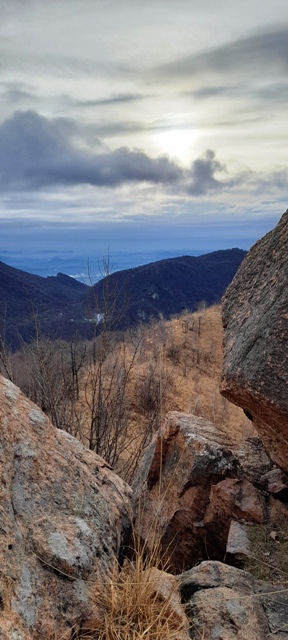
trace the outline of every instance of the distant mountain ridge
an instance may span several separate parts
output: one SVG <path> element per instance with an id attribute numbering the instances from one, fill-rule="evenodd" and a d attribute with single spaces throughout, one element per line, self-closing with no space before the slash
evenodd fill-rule
<path id="1" fill-rule="evenodd" d="M 35 324 L 39 324 L 42 335 L 52 337 L 60 337 L 62 333 L 60 329 L 71 314 L 76 318 L 82 318 L 83 312 L 83 298 L 88 287 L 74 279 L 60 273 L 55 276 L 44 278 L 40 276 L 30 274 L 0 262 L 0 334 L 13 349 L 17 348 L 22 340 L 29 342 L 35 338 Z"/>
<path id="2" fill-rule="evenodd" d="M 108 275 L 93 286 L 88 286 L 62 273 L 45 278 L 22 271 L 0 262 L 0 334 L 13 349 L 17 348 L 22 340 L 29 342 L 35 338 L 35 325 L 39 326 L 41 336 L 54 339 L 59 338 L 68 340 L 75 336 L 90 338 L 98 331 L 104 317 L 110 328 L 123 330 L 140 322 L 146 323 L 149 319 L 163 317 L 167 318 L 186 309 L 195 310 L 197 304 L 204 300 L 207 305 L 218 303 L 234 276 L 240 264 L 247 252 L 239 249 L 229 249 L 215 252 L 196 257 L 187 256 L 165 259 L 131 269 L 119 271 Z"/>
<path id="3" fill-rule="evenodd" d="M 219 303 L 227 287 L 230 283 L 247 252 L 239 249 L 234 248 L 229 250 L 222 250 L 199 256 L 184 256 L 162 260 L 134 268 L 113 273 L 106 278 L 101 280 L 87 293 L 92 305 L 93 299 L 97 300 L 100 312 L 104 310 L 105 304 L 105 297 L 111 296 L 111 307 L 113 307 L 112 301 L 116 298 L 119 317 L 117 326 L 122 329 L 140 322 L 146 322 L 151 318 L 158 318 L 161 314 L 165 319 L 174 314 L 180 313 L 185 309 L 193 311 L 201 300 L 208 305 Z M 117 325 L 117 316 L 112 319 Z"/>

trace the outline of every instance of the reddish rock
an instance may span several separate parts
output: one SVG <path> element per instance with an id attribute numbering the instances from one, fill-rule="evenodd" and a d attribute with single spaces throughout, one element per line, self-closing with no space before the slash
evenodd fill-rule
<path id="1" fill-rule="evenodd" d="M 207 529 L 218 536 L 225 545 L 229 532 L 231 518 L 253 523 L 258 524 L 263 524 L 267 511 L 266 503 L 262 493 L 258 490 L 247 480 L 228 478 L 211 487 L 209 499 L 209 505 L 205 514 L 204 521 Z"/>
<path id="2" fill-rule="evenodd" d="M 206 561 L 177 577 L 183 602 L 186 603 L 186 612 L 191 623 L 192 637 L 207 640 L 267 640 L 271 638 L 278 640 L 287 640 L 288 612 L 288 597 L 286 585 L 274 585 L 261 581 L 256 581 L 248 572 L 217 562 Z"/>
<path id="3" fill-rule="evenodd" d="M 261 493 L 248 481 L 242 480 L 242 472 L 241 461 L 237 456 L 233 441 L 222 431 L 206 420 L 192 415 L 170 412 L 162 428 L 155 437 L 143 461 L 135 486 L 136 531 L 148 547 L 153 549 L 156 539 L 165 558 L 169 558 L 169 569 L 176 573 L 192 566 L 198 561 L 207 557 L 219 559 L 224 557 L 231 518 L 241 518 L 258 522 L 263 520 L 265 508 Z"/>
<path id="4" fill-rule="evenodd" d="M 222 394 L 232 402 L 242 407 L 253 421 L 271 458 L 282 468 L 288 472 L 288 279 L 288 210 L 275 228 L 253 246 L 239 268 L 223 299 L 224 355 L 221 389 Z"/>
<path id="5" fill-rule="evenodd" d="M 261 483 L 265 488 L 268 492 L 276 495 L 281 498 L 283 496 L 287 501 L 288 493 L 288 475 L 284 473 L 281 469 L 275 468 L 264 474 L 261 478 Z"/>
<path id="6" fill-rule="evenodd" d="M 109 573 L 115 557 L 119 554 L 128 523 L 131 490 L 109 467 L 103 459 L 83 447 L 81 443 L 63 431 L 54 428 L 44 414 L 21 394 L 18 388 L 5 379 L 0 378 L 0 424 L 1 434 L 0 457 L 1 496 L 0 547 L 1 580 L 0 589 L 2 606 L 1 617 L 1 640 L 38 640 L 51 637 L 56 629 L 58 638 L 79 619 L 97 615 L 97 582 Z"/>
<path id="7" fill-rule="evenodd" d="M 231 538 L 231 520 L 237 519 L 238 520 L 259 524 L 263 523 L 267 513 L 267 506 L 263 494 L 248 481 L 244 479 L 231 478 L 227 478 L 212 486 L 209 497 L 209 503 L 204 518 L 205 527 L 209 533 L 212 540 L 217 540 L 227 552 L 227 546 L 229 543 L 229 534 Z"/>
<path id="8" fill-rule="evenodd" d="M 274 465 L 273 464 L 270 457 L 266 453 L 263 443 L 259 437 L 252 436 L 247 438 L 237 445 L 237 456 L 241 465 L 242 477 L 244 477 L 251 482 L 264 488 L 264 482 L 262 482 L 262 477 L 266 474 L 273 470 Z"/>
<path id="9" fill-rule="evenodd" d="M 271 495 L 269 499 L 269 512 L 271 523 L 278 522 L 283 522 L 283 528 L 287 527 L 288 517 L 288 506 L 287 502 L 283 502 Z"/>
<path id="10" fill-rule="evenodd" d="M 183 602 L 186 603 L 186 612 L 191 622 L 192 636 L 195 640 L 202 637 L 206 640 L 265 640 L 272 638 L 278 640 L 287 640 L 288 612 L 288 596 L 286 586 L 278 584 L 274 585 L 263 581 L 256 581 L 248 572 L 217 562 L 206 561 L 177 577 Z"/>

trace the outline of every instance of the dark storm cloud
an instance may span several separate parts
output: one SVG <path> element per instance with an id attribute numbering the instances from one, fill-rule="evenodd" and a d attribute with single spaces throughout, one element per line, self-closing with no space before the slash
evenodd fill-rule
<path id="1" fill-rule="evenodd" d="M 273 171 L 267 174 L 257 172 L 247 168 L 232 176 L 229 175 L 226 165 L 217 160 L 214 150 L 207 150 L 205 154 L 193 162 L 186 182 L 184 188 L 188 194 L 195 196 L 205 196 L 221 191 L 229 191 L 238 190 L 250 191 L 255 194 L 262 195 L 263 192 L 270 192 L 274 190 L 286 191 L 288 187 L 288 170 L 285 168 Z"/>
<path id="2" fill-rule="evenodd" d="M 190 182 L 187 189 L 189 194 L 198 196 L 206 194 L 216 190 L 223 186 L 224 183 L 215 178 L 215 173 L 219 173 L 226 172 L 226 167 L 223 165 L 216 159 L 215 154 L 212 150 L 207 150 L 203 157 L 196 160 L 191 164 L 190 178 Z"/>
<path id="3" fill-rule="evenodd" d="M 172 63 L 164 65 L 155 70 L 156 75 L 160 74 L 162 78 L 183 77 L 189 76 L 190 77 L 208 72 L 217 75 L 244 74 L 249 77 L 264 73 L 266 75 L 272 72 L 288 73 L 288 27 L 286 27 L 275 29 L 264 33 L 249 35 L 251 36 L 218 47 L 204 52 L 200 54 L 188 56 L 180 59 Z"/>
<path id="4" fill-rule="evenodd" d="M 17 112 L 0 126 L 0 182 L 2 188 L 35 189 L 55 185 L 71 185 L 88 184 L 96 186 L 108 186 L 113 187 L 128 182 L 135 182 L 168 183 L 177 181 L 181 178 L 182 170 L 176 164 L 165 157 L 151 158 L 141 151 L 131 151 L 125 147 L 106 153 L 98 153 L 76 146 L 72 138 L 79 134 L 75 121 L 64 119 L 48 119 L 32 111 L 26 112 Z"/>
<path id="5" fill-rule="evenodd" d="M 139 150 L 132 150 L 122 147 L 112 151 L 103 151 L 99 141 L 93 140 L 94 148 L 84 147 L 85 136 L 81 138 L 81 129 L 74 120 L 59 118 L 50 120 L 32 111 L 18 112 L 0 125 L 0 187 L 3 194 L 15 191 L 22 192 L 54 187 L 87 185 L 113 188 L 125 184 L 149 183 L 178 195 L 203 196 L 218 192 L 246 186 L 255 190 L 260 187 L 267 186 L 282 188 L 287 186 L 287 172 L 283 170 L 264 178 L 248 170 L 231 178 L 225 166 L 216 157 L 214 151 L 209 150 L 200 158 L 195 159 L 188 170 L 165 156 L 154 158 Z"/>
<path id="6" fill-rule="evenodd" d="M 216 158 L 213 151 L 207 151 L 203 158 L 195 160 L 192 164 L 190 170 L 185 170 L 167 157 L 151 158 L 141 150 L 130 150 L 126 148 L 120 148 L 113 151 L 96 153 L 76 146 L 73 142 L 79 133 L 75 121 L 62 118 L 50 120 L 31 111 L 16 112 L 13 117 L 3 122 L 0 128 L 0 183 L 3 188 L 34 189 L 52 186 L 89 184 L 95 186 L 105 186 L 112 187 L 131 182 L 137 183 L 144 182 L 167 185 L 177 190 L 187 192 L 194 195 L 203 195 L 221 187 L 223 183 L 216 179 L 214 174 L 226 170 Z"/>

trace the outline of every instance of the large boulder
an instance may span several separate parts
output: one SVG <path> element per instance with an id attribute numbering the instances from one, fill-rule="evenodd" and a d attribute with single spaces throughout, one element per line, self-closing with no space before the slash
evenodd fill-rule
<path id="1" fill-rule="evenodd" d="M 225 332 L 224 347 L 224 358 L 221 388 L 221 393 L 232 402 L 242 407 L 255 424 L 271 457 L 279 466 L 288 472 L 288 285 L 288 209 L 275 228 L 254 245 L 242 263 L 223 299 L 223 324 Z"/>
<path id="2" fill-rule="evenodd" d="M 83 447 L 81 443 L 63 431 L 57 430 L 40 410 L 23 396 L 18 388 L 7 380 L 0 378 L 0 427 L 1 431 L 0 462 L 1 481 L 0 488 L 0 598 L 0 640 L 35 640 L 52 637 L 59 637 L 73 625 L 90 616 L 98 615 L 97 592 L 101 581 L 107 576 L 120 553 L 129 524 L 131 490 L 109 467 L 102 458 Z"/>
<path id="3" fill-rule="evenodd" d="M 285 586 L 277 586 L 256 580 L 248 573 L 239 569 L 217 562 L 206 561 L 177 577 L 178 578 L 183 601 L 186 602 L 186 611 L 190 620 L 192 637 L 196 639 L 205 638 L 205 640 L 267 640 L 272 637 L 276 640 L 287 640 L 288 604 L 288 596 Z"/>
<path id="4" fill-rule="evenodd" d="M 135 496 L 136 530 L 147 549 L 153 550 L 159 543 L 159 551 L 173 573 L 178 573 L 205 558 L 224 559 L 230 526 L 232 518 L 254 523 L 264 522 L 267 506 L 261 492 L 257 488 L 259 484 L 259 475 L 269 472 L 271 465 L 259 441 L 256 457 L 256 439 L 252 438 L 252 443 L 246 442 L 241 451 L 226 433 L 205 419 L 177 412 L 169 412 L 163 426 L 155 436 L 143 459 L 138 476 L 135 481 Z M 246 475 L 247 463 L 249 467 L 249 480 Z"/>

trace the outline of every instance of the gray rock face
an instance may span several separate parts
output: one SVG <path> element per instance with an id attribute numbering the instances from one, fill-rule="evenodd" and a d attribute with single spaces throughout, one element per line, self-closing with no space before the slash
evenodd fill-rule
<path id="1" fill-rule="evenodd" d="M 103 577 L 108 575 L 114 561 L 119 554 L 129 523 L 131 490 L 109 467 L 103 459 L 83 447 L 81 443 L 66 433 L 53 427 L 47 418 L 23 396 L 19 390 L 7 380 L 0 378 L 0 428 L 1 434 L 0 457 L 0 618 L 1 640 L 35 640 L 52 637 L 57 629 L 57 637 L 79 620 L 98 614 L 97 590 Z"/>
<path id="2" fill-rule="evenodd" d="M 228 536 L 227 543 L 226 551 L 227 557 L 232 556 L 236 559 L 241 559 L 246 556 L 249 556 L 250 552 L 250 544 L 248 534 L 248 529 L 247 525 L 242 525 L 239 521 L 231 520 Z"/>
<path id="3" fill-rule="evenodd" d="M 254 245 L 242 263 L 223 299 L 223 324 L 225 332 L 224 358 L 221 387 L 221 393 L 232 402 L 242 407 L 251 416 L 272 459 L 283 469 L 288 470 L 288 285 L 288 210 L 274 229 Z"/>
<path id="4" fill-rule="evenodd" d="M 260 582 L 256 584 L 256 591 L 259 598 L 261 593 L 260 601 L 264 610 L 267 620 L 270 632 L 270 637 L 281 640 L 288 640 L 288 600 L 287 591 L 285 588 L 285 584 L 279 588 L 279 585 L 273 585 Z"/>
<path id="5" fill-rule="evenodd" d="M 186 604 L 186 613 L 190 619 L 192 638 L 199 640 L 203 637 L 207 640 L 268 640 L 273 637 L 277 640 L 287 640 L 288 596 L 285 586 L 278 588 L 267 583 L 258 582 L 248 573 L 239 569 L 217 562 L 207 561 L 178 576 L 178 579 L 183 600 Z"/>

